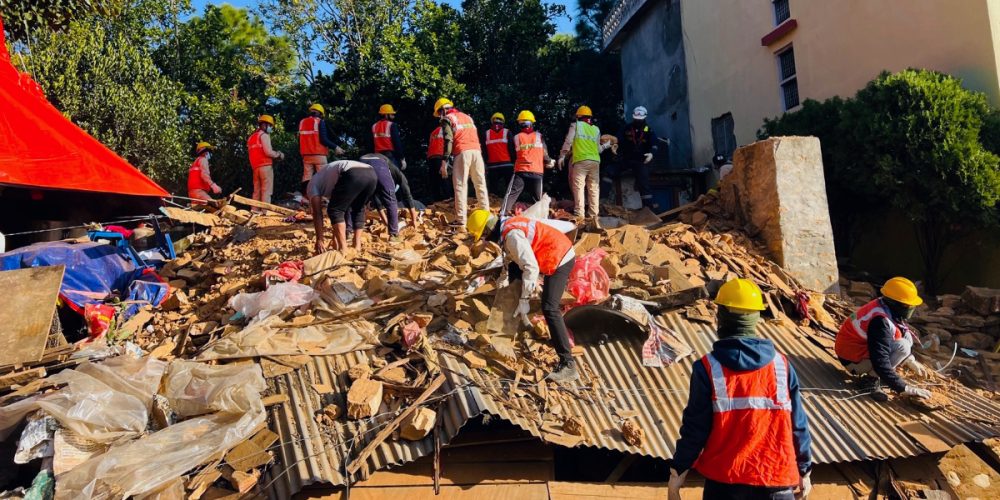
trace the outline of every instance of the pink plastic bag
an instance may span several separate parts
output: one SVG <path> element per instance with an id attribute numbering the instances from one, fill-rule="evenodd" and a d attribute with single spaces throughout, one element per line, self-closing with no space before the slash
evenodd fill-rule
<path id="1" fill-rule="evenodd" d="M 610 277 L 600 264 L 607 255 L 605 251 L 599 248 L 595 248 L 583 256 L 577 258 L 575 265 L 571 273 L 567 288 L 570 293 L 576 298 L 575 306 L 603 301 L 609 296 Z"/>

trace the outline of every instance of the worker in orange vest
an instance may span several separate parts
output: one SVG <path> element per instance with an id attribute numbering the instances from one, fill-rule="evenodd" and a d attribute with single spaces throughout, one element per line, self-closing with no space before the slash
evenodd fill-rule
<path id="1" fill-rule="evenodd" d="M 470 177 L 476 193 L 477 203 L 481 209 L 489 210 L 489 197 L 485 177 L 485 168 L 475 124 L 472 118 L 455 108 L 452 102 L 446 98 L 439 98 L 434 104 L 434 115 L 440 117 L 444 141 L 443 159 L 440 163 L 439 170 L 442 177 L 448 177 L 448 160 L 453 159 L 453 175 L 452 179 L 455 198 L 456 219 L 455 224 L 464 229 L 468 213 L 467 185 Z"/>
<path id="2" fill-rule="evenodd" d="M 427 155 L 427 170 L 429 190 L 432 197 L 432 201 L 440 201 L 451 197 L 451 191 L 449 183 L 445 182 L 447 175 L 442 176 L 438 169 L 438 167 L 444 158 L 444 138 L 442 127 L 439 126 L 432 131 L 428 141 Z"/>
<path id="3" fill-rule="evenodd" d="M 896 392 L 919 398 L 930 398 L 930 392 L 906 382 L 896 371 L 899 366 L 905 365 L 919 377 L 927 377 L 928 369 L 913 357 L 912 352 L 915 336 L 906 322 L 922 301 L 913 282 L 903 277 L 894 277 L 886 282 L 881 289 L 882 296 L 866 304 L 844 321 L 836 337 L 835 351 L 840 361 L 850 373 L 860 377 L 860 387 L 878 401 L 885 401 L 889 399 L 880 386 L 884 384 Z"/>
<path id="4" fill-rule="evenodd" d="M 382 104 L 378 110 L 380 119 L 372 126 L 373 142 L 373 151 L 378 154 L 390 160 L 388 164 L 389 172 L 395 184 L 396 196 L 399 207 L 406 208 L 411 220 L 411 224 L 416 225 L 417 221 L 417 214 L 416 205 L 409 186 L 407 176 L 401 171 L 406 169 L 407 165 L 405 158 L 398 125 L 393 121 L 396 113 L 391 104 Z M 373 201 L 380 213 L 389 208 L 380 204 L 381 197 L 374 197 Z"/>
<path id="5" fill-rule="evenodd" d="M 301 184 L 301 191 L 304 197 L 306 187 L 313 174 L 328 163 L 329 150 L 333 149 L 336 156 L 344 156 L 344 150 L 333 141 L 329 134 L 329 130 L 325 122 L 325 109 L 321 104 L 315 103 L 308 108 L 308 116 L 302 119 L 299 124 L 298 133 L 300 152 L 303 162 L 303 174 Z"/>
<path id="6" fill-rule="evenodd" d="M 487 186 L 492 193 L 500 192 L 508 183 L 513 170 L 513 162 L 516 155 L 514 147 L 513 135 L 505 126 L 505 116 L 498 112 L 491 116 L 491 127 L 484 133 L 484 142 L 485 146 L 484 157 L 486 165 Z"/>
<path id="7" fill-rule="evenodd" d="M 261 202 L 270 203 L 273 190 L 273 161 L 276 159 L 280 160 L 284 158 L 284 153 L 272 150 L 270 136 L 275 124 L 274 117 L 265 114 L 258 118 L 257 128 L 250 136 L 247 141 L 249 159 L 253 172 L 253 199 Z"/>
<path id="8" fill-rule="evenodd" d="M 212 180 L 209 167 L 209 161 L 211 157 L 211 151 L 216 148 L 207 142 L 202 141 L 197 144 L 196 149 L 196 158 L 189 168 L 188 183 L 188 197 L 197 200 L 212 201 L 212 197 L 207 193 L 221 194 L 221 188 Z"/>
<path id="9" fill-rule="evenodd" d="M 805 498 L 811 491 L 811 438 L 806 414 L 802 406 L 797 375 L 785 355 L 776 351 L 771 340 L 756 337 L 756 325 L 764 308 L 761 290 L 749 279 L 733 279 L 720 288 L 715 301 L 718 305 L 717 336 L 711 352 L 694 363 L 687 406 L 684 410 L 676 451 L 670 465 L 668 500 L 680 500 L 680 489 L 691 467 L 706 478 L 703 498 L 778 499 Z"/>
<path id="10" fill-rule="evenodd" d="M 521 297 L 514 314 L 526 322 L 530 307 L 530 301 L 536 290 L 539 277 L 543 277 L 541 296 L 541 309 L 559 357 L 559 365 L 545 378 L 557 382 L 571 382 L 579 377 L 571 351 L 569 336 L 561 310 L 561 299 L 565 291 L 576 260 L 573 244 L 564 233 L 541 220 L 518 216 L 502 220 L 487 210 L 475 210 L 469 216 L 466 228 L 476 241 L 482 239 L 500 244 L 509 260 L 508 277 L 511 283 L 521 279 Z"/>
<path id="11" fill-rule="evenodd" d="M 524 110 L 520 112 L 517 119 L 521 132 L 514 137 L 514 145 L 516 153 L 514 164 L 514 174 L 509 184 L 501 211 L 501 215 L 505 215 L 512 210 L 515 204 L 528 184 L 528 194 L 533 203 L 541 199 L 542 194 L 544 167 L 552 168 L 555 163 L 548 155 L 544 141 L 540 133 L 534 129 L 535 117 L 531 111 Z"/>

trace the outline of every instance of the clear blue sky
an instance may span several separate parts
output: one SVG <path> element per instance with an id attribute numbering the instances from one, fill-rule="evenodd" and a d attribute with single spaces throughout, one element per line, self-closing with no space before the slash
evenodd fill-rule
<path id="1" fill-rule="evenodd" d="M 560 17 L 557 21 L 557 31 L 561 33 L 574 33 L 574 23 L 570 16 L 575 16 L 577 8 L 577 0 L 547 0 L 548 3 L 561 4 L 566 6 L 567 16 Z M 254 7 L 259 3 L 255 0 L 191 0 L 197 12 L 201 12 L 206 4 L 219 4 L 228 3 L 235 6 L 244 7 Z M 446 3 L 460 9 L 461 0 L 442 0 Z"/>

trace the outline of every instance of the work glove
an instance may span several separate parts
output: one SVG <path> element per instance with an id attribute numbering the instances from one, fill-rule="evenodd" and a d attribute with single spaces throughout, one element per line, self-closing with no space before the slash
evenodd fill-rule
<path id="1" fill-rule="evenodd" d="M 928 370 L 926 366 L 916 360 L 914 356 L 910 355 L 904 362 L 904 365 L 911 370 L 920 378 L 926 378 L 929 374 Z"/>
<path id="2" fill-rule="evenodd" d="M 670 476 L 668 482 L 668 500 L 681 500 L 680 490 L 685 481 L 688 470 L 679 475 L 675 469 L 671 468 L 670 471 Z"/>
<path id="3" fill-rule="evenodd" d="M 529 300 L 522 298 L 519 302 L 516 310 L 515 311 L 515 317 L 520 318 L 522 322 L 525 326 L 530 326 L 530 317 L 529 319 L 530 305 Z"/>
<path id="4" fill-rule="evenodd" d="M 282 160 L 285 158 L 285 154 L 283 152 L 279 152 L 278 151 L 277 156 L 278 154 L 277 159 Z"/>
<path id="5" fill-rule="evenodd" d="M 562 166 L 565 164 L 566 156 L 564 155 L 560 155 L 557 161 L 557 165 Z"/>
<path id="6" fill-rule="evenodd" d="M 646 164 L 650 163 L 652 161 L 653 155 L 652 153 L 646 153 L 644 156 L 644 162 L 642 163 Z"/>
<path id="7" fill-rule="evenodd" d="M 928 390 L 913 386 L 907 385 L 904 389 L 903 394 L 914 397 L 922 399 L 926 399 L 930 398 L 931 394 Z"/>
<path id="8" fill-rule="evenodd" d="M 345 150 L 340 147 L 341 146 L 336 146 L 334 152 L 336 156 L 341 156 L 345 155 Z"/>
<path id="9" fill-rule="evenodd" d="M 521 299 L 526 300 L 530 299 L 534 294 L 537 287 L 537 280 L 522 280 L 522 290 Z"/>
<path id="10" fill-rule="evenodd" d="M 547 164 L 547 168 L 551 169 L 555 167 L 556 165 L 556 164 L 555 160 L 550 159 Z"/>
<path id="11" fill-rule="evenodd" d="M 806 499 L 811 492 L 812 487 L 810 475 L 812 471 L 801 474 L 799 484 L 799 491 L 795 495 L 796 500 L 801 500 Z"/>
<path id="12" fill-rule="evenodd" d="M 407 166 L 406 160 L 404 158 L 402 161 L 401 159 L 400 168 L 402 170 L 406 170 Z"/>
<path id="13" fill-rule="evenodd" d="M 220 194 L 221 192 L 222 191 L 220 186 L 216 184 L 213 184 L 212 186 L 212 190 L 214 194 Z"/>

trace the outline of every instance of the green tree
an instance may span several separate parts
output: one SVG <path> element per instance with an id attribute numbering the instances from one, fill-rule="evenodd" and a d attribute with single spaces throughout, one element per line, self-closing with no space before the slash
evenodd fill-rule
<path id="1" fill-rule="evenodd" d="M 73 19 L 78 19 L 93 15 L 111 16 L 117 14 L 124 6 L 124 0 L 0 0 L 0 15 L 3 19 L 4 28 L 10 34 L 12 39 L 21 39 L 34 30 L 43 29 L 52 31 L 65 29 Z"/>

